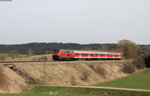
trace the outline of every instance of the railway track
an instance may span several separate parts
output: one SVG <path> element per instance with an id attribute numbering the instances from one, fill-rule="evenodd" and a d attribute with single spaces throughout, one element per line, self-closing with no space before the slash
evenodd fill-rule
<path id="1" fill-rule="evenodd" d="M 38 65 L 42 64 L 40 65 L 44 64 L 44 63 L 48 65 L 49 64 L 65 64 L 78 63 L 92 63 L 96 62 L 94 63 L 100 62 L 98 63 L 112 62 L 130 62 L 133 60 L 94 60 L 86 61 L 80 60 L 82 61 L 14 61 L 0 62 L 0 65 Z"/>

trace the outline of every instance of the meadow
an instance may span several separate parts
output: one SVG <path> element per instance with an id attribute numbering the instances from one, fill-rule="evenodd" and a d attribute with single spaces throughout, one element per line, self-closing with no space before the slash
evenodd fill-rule
<path id="1" fill-rule="evenodd" d="M 117 80 L 109 81 L 111 82 L 106 82 L 101 84 L 97 84 L 96 86 L 100 86 L 113 87 L 128 88 L 144 89 L 150 89 L 150 69 L 148 68 L 146 69 L 145 69 L 141 72 L 131 75 L 127 77 L 122 78 Z"/>
<path id="2" fill-rule="evenodd" d="M 31 90 L 31 91 L 23 93 L 13 94 L 0 94 L 0 96 L 150 96 L 150 92 L 143 92 L 127 91 L 116 90 L 104 89 L 88 88 L 80 88 L 66 87 L 62 87 L 46 86 L 34 86 L 36 87 Z"/>

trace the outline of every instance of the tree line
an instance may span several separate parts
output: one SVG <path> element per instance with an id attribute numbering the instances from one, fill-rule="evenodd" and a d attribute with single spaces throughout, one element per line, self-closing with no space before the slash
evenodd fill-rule
<path id="1" fill-rule="evenodd" d="M 36 55 L 45 54 L 46 51 L 50 53 L 54 50 L 57 49 L 65 49 L 80 50 L 101 50 L 101 48 L 104 49 L 104 47 L 109 47 L 115 45 L 113 44 L 85 44 L 69 43 L 30 43 L 26 44 L 22 44 L 8 45 L 0 45 L 0 53 L 6 53 L 17 52 L 21 54 L 28 54 L 32 52 L 32 53 Z"/>
<path id="2" fill-rule="evenodd" d="M 94 50 L 98 51 L 115 52 L 121 52 L 123 54 L 124 58 L 134 58 L 138 56 L 140 54 L 146 53 L 150 52 L 150 45 L 138 45 L 135 43 L 129 40 L 121 40 L 116 44 L 86 44 L 70 43 L 34 43 L 22 44 L 6 45 L 0 45 L 0 53 L 9 53 L 12 58 L 11 54 L 12 55 L 23 54 L 33 55 L 34 54 L 36 55 L 45 54 L 46 52 L 51 53 L 53 50 L 58 49 L 64 49 L 81 50 Z"/>

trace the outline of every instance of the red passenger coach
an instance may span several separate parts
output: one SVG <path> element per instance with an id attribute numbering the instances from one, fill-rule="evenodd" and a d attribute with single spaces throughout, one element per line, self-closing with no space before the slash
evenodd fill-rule
<path id="1" fill-rule="evenodd" d="M 53 53 L 53 57 L 52 55 L 53 60 L 77 60 L 81 59 L 86 60 L 118 60 L 122 59 L 122 54 L 120 53 L 107 52 L 103 52 L 89 51 L 72 50 L 54 50 Z"/>

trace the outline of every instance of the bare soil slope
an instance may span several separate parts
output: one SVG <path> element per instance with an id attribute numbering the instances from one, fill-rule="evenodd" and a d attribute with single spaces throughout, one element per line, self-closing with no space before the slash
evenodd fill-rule
<path id="1" fill-rule="evenodd" d="M 35 79 L 39 83 L 51 85 L 90 85 L 99 83 L 115 79 L 126 76 L 128 75 L 121 71 L 122 66 L 120 65 L 122 64 L 69 64 L 71 65 L 63 64 L 58 64 L 56 65 L 46 65 L 45 70 L 45 72 L 44 71 L 44 66 L 42 65 L 28 65 L 18 66 L 18 69 L 23 70 L 21 71 L 27 74 L 31 77 Z M 44 76 L 44 72 L 45 74 Z"/>
<path id="2" fill-rule="evenodd" d="M 31 88 L 31 86 L 26 83 L 25 80 L 13 71 L 10 69 L 6 67 L 0 67 L 0 93 L 17 93 L 27 90 L 29 88 Z"/>

